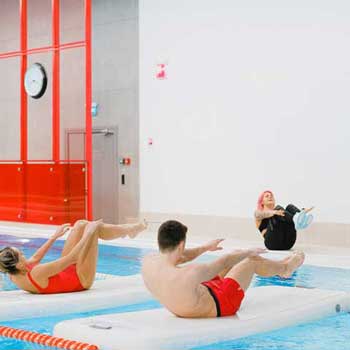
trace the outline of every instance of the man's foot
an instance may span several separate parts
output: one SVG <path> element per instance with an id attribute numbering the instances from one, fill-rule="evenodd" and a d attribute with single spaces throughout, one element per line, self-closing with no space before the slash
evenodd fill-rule
<path id="1" fill-rule="evenodd" d="M 285 278 L 289 278 L 296 269 L 300 267 L 303 263 L 305 258 L 305 254 L 304 253 L 300 251 L 296 251 L 291 255 L 283 262 L 286 264 L 286 268 L 284 273 L 280 275 L 280 277 Z"/>

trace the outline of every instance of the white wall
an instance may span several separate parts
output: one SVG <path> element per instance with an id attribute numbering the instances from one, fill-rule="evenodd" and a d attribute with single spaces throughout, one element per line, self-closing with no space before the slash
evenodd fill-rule
<path id="1" fill-rule="evenodd" d="M 141 148 L 141 212 L 178 213 L 246 217 L 251 217 L 259 191 L 272 188 L 281 204 L 292 202 L 300 206 L 317 205 L 317 220 L 350 223 L 349 155 L 350 145 L 349 131 L 350 105 L 350 3 L 345 0 L 295 0 L 291 1 L 269 0 L 140 0 L 140 126 Z M 164 61 L 168 62 L 168 80 L 155 79 L 156 65 Z M 154 139 L 153 147 L 146 144 L 148 136 Z"/>

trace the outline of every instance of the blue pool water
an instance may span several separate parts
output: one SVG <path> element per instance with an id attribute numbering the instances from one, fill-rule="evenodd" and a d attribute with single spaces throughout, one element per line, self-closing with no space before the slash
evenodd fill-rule
<path id="1" fill-rule="evenodd" d="M 324 319 L 320 321 L 244 338 L 228 342 L 217 343 L 195 349 L 246 350 L 260 350 L 264 349 L 275 350 L 286 350 L 290 349 L 307 350 L 323 349 L 342 350 L 347 349 L 343 342 L 346 338 L 346 334 L 350 334 L 350 316 L 346 314 Z M 270 278 L 256 278 L 253 282 L 253 287 L 257 286 L 272 285 L 295 286 L 310 288 L 317 288 L 341 290 L 350 292 L 350 270 L 344 269 L 315 267 L 306 265 L 301 267 L 290 279 Z M 132 275 L 140 272 L 141 258 L 151 250 L 145 249 L 131 248 L 101 245 L 97 272 L 119 275 Z M 38 318 L 0 323 L 3 325 L 51 334 L 55 324 L 63 320 L 103 314 L 142 310 L 161 307 L 155 300 L 150 302 L 91 312 L 43 318 Z M 23 250 L 26 256 L 32 255 L 45 241 L 44 239 L 24 239 L 0 234 L 0 247 L 7 245 L 15 246 Z M 28 346 L 26 343 L 0 337 L 0 350 L 27 349 L 34 349 L 39 347 L 32 345 Z M 64 242 L 58 241 L 52 248 L 44 261 L 49 261 L 59 257 Z M 5 280 L 3 289 L 11 290 L 16 288 L 9 280 Z"/>
<path id="2" fill-rule="evenodd" d="M 61 321 L 77 318 L 85 318 L 100 315 L 115 313 L 138 311 L 157 308 L 162 307 L 156 300 L 142 303 L 108 309 L 89 312 L 71 314 L 60 316 L 19 320 L 0 323 L 0 325 L 5 325 L 5 326 L 43 333 L 52 334 L 55 324 Z M 7 338 L 0 338 L 0 350 L 10 350 L 34 349 L 34 346 L 28 347 L 28 343 Z"/>
<path id="3" fill-rule="evenodd" d="M 350 348 L 349 344 L 350 324 L 350 316 L 348 313 L 330 317 L 314 322 L 286 328 L 243 338 L 232 341 L 223 342 L 195 348 L 193 350 L 245 350 L 347 350 Z"/>

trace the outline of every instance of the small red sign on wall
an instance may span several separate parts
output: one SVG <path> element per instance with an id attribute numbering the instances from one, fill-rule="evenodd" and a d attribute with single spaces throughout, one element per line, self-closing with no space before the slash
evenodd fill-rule
<path id="1" fill-rule="evenodd" d="M 157 79 L 162 80 L 167 78 L 166 71 L 166 64 L 162 63 L 161 64 L 157 64 L 157 68 L 156 77 Z"/>

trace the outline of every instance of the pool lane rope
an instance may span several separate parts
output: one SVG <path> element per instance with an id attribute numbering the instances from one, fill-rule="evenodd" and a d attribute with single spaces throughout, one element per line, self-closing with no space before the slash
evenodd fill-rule
<path id="1" fill-rule="evenodd" d="M 42 345 L 68 350 L 99 350 L 98 346 L 67 339 L 56 337 L 49 335 L 10 327 L 0 326 L 0 336 L 17 339 L 23 341 L 30 342 Z"/>

